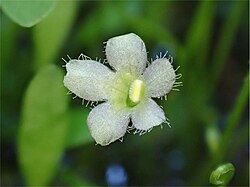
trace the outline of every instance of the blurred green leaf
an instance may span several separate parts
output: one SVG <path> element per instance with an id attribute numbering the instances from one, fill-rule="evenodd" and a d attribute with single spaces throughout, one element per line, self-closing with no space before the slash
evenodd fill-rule
<path id="1" fill-rule="evenodd" d="M 213 76 L 210 76 L 213 78 L 211 82 L 212 89 L 216 86 L 216 82 L 221 74 L 222 71 L 225 64 L 227 60 L 227 58 L 232 47 L 232 43 L 239 24 L 241 20 L 244 10 L 247 6 L 247 1 L 235 1 L 233 7 L 232 5 L 232 9 L 226 19 L 217 43 L 214 49 L 214 55 L 212 61 L 212 66 L 213 64 L 212 70 Z"/>
<path id="2" fill-rule="evenodd" d="M 207 84 L 203 84 L 198 87 L 193 83 L 197 80 L 197 78 L 201 79 L 205 79 L 208 77 L 201 76 L 206 70 L 205 63 L 207 59 L 210 48 L 212 34 L 212 30 L 214 21 L 215 11 L 216 6 L 215 2 L 203 0 L 204 1 L 200 1 L 197 8 L 188 31 L 186 37 L 185 49 L 183 54 L 181 54 L 182 57 L 180 61 L 180 64 L 182 67 L 183 78 L 185 85 L 191 85 L 187 87 L 192 90 L 194 89 L 193 86 L 195 86 L 195 89 L 201 89 L 197 91 L 197 95 L 203 97 L 207 95 L 203 91 L 203 87 Z M 203 81 L 205 80 L 200 80 Z"/>
<path id="3" fill-rule="evenodd" d="M 216 125 L 209 125 L 206 129 L 205 138 L 209 149 L 212 155 L 214 156 L 218 153 L 219 147 L 220 135 L 219 130 Z"/>
<path id="4" fill-rule="evenodd" d="M 54 61 L 56 56 L 67 36 L 69 32 L 72 27 L 76 13 L 77 7 L 77 1 L 61 1 L 56 3 L 57 4 L 53 12 L 45 19 L 40 23 L 34 27 L 34 33 L 35 55 L 35 68 L 38 69 L 43 66 Z"/>
<path id="5" fill-rule="evenodd" d="M 127 20 L 132 28 L 140 35 L 148 39 L 150 39 L 153 41 L 158 40 L 156 41 L 164 42 L 171 46 L 173 49 L 177 54 L 176 55 L 180 54 L 179 53 L 179 50 L 181 47 L 179 42 L 175 36 L 169 31 L 166 28 L 159 24 L 154 22 L 154 21 L 141 18 L 135 18 L 128 16 L 126 16 Z M 144 31 L 146 30 L 147 32 Z"/>
<path id="6" fill-rule="evenodd" d="M 88 179 L 82 176 L 79 176 L 75 174 L 72 170 L 67 170 L 65 171 L 60 171 L 60 175 L 59 175 L 66 184 L 70 186 L 90 186 L 95 187 L 93 186 L 97 186 L 99 185 L 95 185 L 89 181 L 88 180 Z"/>
<path id="7" fill-rule="evenodd" d="M 195 65 L 201 67 L 203 66 L 207 58 L 207 55 L 209 51 L 209 48 L 212 35 L 212 30 L 214 21 L 215 11 L 216 6 L 215 2 L 203 0 L 199 5 L 196 12 L 192 22 L 187 33 L 186 40 L 186 49 L 188 52 L 191 58 L 196 58 L 192 60 L 196 63 Z"/>
<path id="8" fill-rule="evenodd" d="M 13 51 L 15 48 L 16 42 L 18 38 L 17 36 L 20 28 L 14 23 L 4 15 L 0 15 L 1 17 L 0 25 L 1 47 L 1 59 L 0 57 L 1 63 L 1 68 L 4 69 L 10 60 L 12 56 Z M 7 71 L 2 71 L 3 74 L 7 73 L 5 72 Z M 5 45 L 4 46 L 4 47 L 1 46 Z"/>
<path id="9" fill-rule="evenodd" d="M 244 81 L 238 96 L 237 97 L 235 101 L 234 106 L 231 111 L 227 120 L 226 126 L 221 139 L 221 146 L 220 144 L 221 150 L 221 159 L 223 159 L 223 157 L 226 153 L 227 149 L 231 146 L 231 141 L 233 138 L 232 136 L 237 126 L 238 125 L 239 125 L 240 118 L 247 104 L 247 102 L 249 95 L 249 73 L 248 73 Z"/>
<path id="10" fill-rule="evenodd" d="M 70 123 L 69 127 L 67 140 L 66 145 L 68 147 L 72 147 L 79 146 L 84 144 L 89 143 L 93 141 L 93 138 L 91 137 L 86 121 L 87 123 L 87 117 L 89 113 L 89 109 L 83 107 L 83 108 L 74 109 L 70 111 L 69 115 L 70 119 L 69 118 Z"/>
<path id="11" fill-rule="evenodd" d="M 246 145 L 247 142 L 249 142 L 249 121 L 245 122 L 247 123 L 242 124 L 242 127 L 238 129 L 236 133 L 235 131 L 235 133 L 237 137 L 238 138 L 231 138 L 234 140 L 232 145 L 231 143 L 230 145 L 230 151 L 227 152 L 227 158 L 232 158 L 236 155 L 234 154 L 240 153 L 240 151 L 244 145 Z"/>
<path id="12" fill-rule="evenodd" d="M 25 178 L 28 185 L 42 186 L 47 185 L 50 180 L 53 176 L 57 165 L 63 152 L 64 148 L 67 130 L 67 118 L 65 117 L 68 102 L 67 101 L 66 91 L 62 84 L 63 74 L 61 70 L 53 65 L 50 65 L 40 70 L 31 82 L 25 95 L 22 116 L 22 123 L 20 128 L 18 140 L 19 156 L 19 160 Z"/>
<path id="13" fill-rule="evenodd" d="M 91 56 L 95 56 L 103 49 L 103 45 L 100 45 L 106 40 L 116 35 L 120 32 L 124 32 L 125 28 L 125 24 L 120 14 L 120 10 L 116 7 L 117 3 L 105 1 L 96 4 L 95 9 L 86 14 L 82 22 L 76 30 L 76 33 L 70 42 L 75 47 L 80 49 L 84 48 L 88 50 L 89 48 L 88 55 Z M 88 45 L 83 46 L 84 42 Z M 83 52 L 87 54 L 87 51 Z M 97 44 L 99 47 L 98 49 Z M 76 50 L 79 51 L 81 50 Z"/>
<path id="14" fill-rule="evenodd" d="M 2 9 L 6 15 L 7 15 L 15 22 L 20 25 L 24 27 L 30 27 L 38 23 L 39 22 L 49 14 L 52 10 L 55 4 L 54 0 L 46 1 L 33 0 L 25 1 L 19 1 L 3 0 L 2 2 L 1 0 L 1 5 Z"/>

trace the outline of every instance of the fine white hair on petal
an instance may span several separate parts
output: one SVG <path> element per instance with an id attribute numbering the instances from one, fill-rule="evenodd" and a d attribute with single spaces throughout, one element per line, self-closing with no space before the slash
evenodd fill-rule
<path id="1" fill-rule="evenodd" d="M 109 90 L 110 90 L 109 86 L 112 81 L 114 77 L 115 73 L 110 70 L 109 68 L 98 62 L 91 60 L 77 60 L 73 59 L 75 60 L 70 60 L 66 65 L 67 74 L 64 78 L 64 85 L 72 92 L 76 95 L 86 100 L 97 101 L 105 100 L 109 98 Z"/>
<path id="2" fill-rule="evenodd" d="M 143 72 L 146 66 L 147 58 L 146 48 L 144 43 L 142 39 L 134 33 L 124 35 L 115 37 L 108 40 L 106 46 L 106 54 L 108 62 L 108 63 L 118 71 L 122 70 L 133 71 L 140 74 Z"/>
<path id="3" fill-rule="evenodd" d="M 105 146 L 121 138 L 125 135 L 128 125 L 130 117 L 130 114 L 127 112 L 122 110 L 118 111 L 113 109 L 111 105 L 107 102 L 105 102 L 95 107 L 90 113 L 88 117 L 87 122 L 90 132 L 92 136 L 95 140 L 97 144 L 99 144 L 103 146 Z"/>
<path id="4" fill-rule="evenodd" d="M 150 129 L 155 126 L 157 126 L 163 123 L 166 119 L 164 112 L 159 106 L 156 102 L 149 98 L 147 100 L 142 103 L 141 104 L 141 105 L 136 108 L 132 114 L 131 119 L 132 117 L 132 122 L 134 127 L 139 130 L 144 130 L 146 131 Z"/>
<path id="5" fill-rule="evenodd" d="M 145 85 L 147 85 L 148 95 L 151 97 L 160 97 L 170 92 L 175 82 L 176 78 L 175 70 L 167 58 L 161 58 L 153 61 L 152 64 L 147 67 L 143 75 L 145 81 Z"/>

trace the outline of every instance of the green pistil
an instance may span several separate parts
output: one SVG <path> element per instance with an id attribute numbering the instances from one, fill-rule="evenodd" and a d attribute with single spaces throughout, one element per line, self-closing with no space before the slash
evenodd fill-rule
<path id="1" fill-rule="evenodd" d="M 142 80 L 137 79 L 133 81 L 132 81 L 130 85 L 127 99 L 127 106 L 129 107 L 133 107 L 139 104 L 141 101 L 144 95 L 144 92 L 145 88 L 144 84 Z"/>

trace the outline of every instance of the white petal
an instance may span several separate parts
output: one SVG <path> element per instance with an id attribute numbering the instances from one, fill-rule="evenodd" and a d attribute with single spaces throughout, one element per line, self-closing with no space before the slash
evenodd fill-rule
<path id="1" fill-rule="evenodd" d="M 100 63 L 92 60 L 72 60 L 66 64 L 66 68 L 67 72 L 66 76 L 64 78 L 64 85 L 72 92 L 76 95 L 84 99 L 94 101 L 98 101 L 102 100 L 107 99 L 109 98 L 108 89 L 109 91 L 109 86 L 112 82 L 113 76 L 114 78 L 114 73 L 107 67 Z"/>
<path id="2" fill-rule="evenodd" d="M 146 48 L 144 43 L 140 37 L 133 33 L 132 33 L 112 38 L 107 41 L 106 49 L 106 53 L 107 59 L 110 65 L 114 67 L 117 71 L 124 70 L 130 71 L 134 71 L 137 73 L 141 74 L 144 70 L 146 66 L 147 58 Z"/>
<path id="3" fill-rule="evenodd" d="M 144 130 L 148 130 L 153 127 L 162 124 L 166 119 L 164 112 L 157 104 L 156 102 L 151 99 L 147 99 L 146 101 L 138 106 L 132 114 L 132 120 L 133 126 L 137 129 Z"/>
<path id="4" fill-rule="evenodd" d="M 114 110 L 110 104 L 106 102 L 99 105 L 94 108 L 90 113 L 87 120 L 88 126 L 90 130 L 91 136 L 95 139 L 96 143 L 101 145 L 104 146 L 109 144 L 124 136 L 126 132 L 128 126 L 129 120 L 129 113 L 124 111 L 118 111 Z"/>
<path id="5" fill-rule="evenodd" d="M 144 79 L 145 79 L 145 83 L 147 87 L 149 96 L 154 97 L 158 97 L 163 96 L 171 91 L 172 88 L 175 82 L 176 78 L 175 69 L 174 71 L 173 67 L 169 61 L 165 58 L 160 58 L 162 59 L 157 59 L 154 61 L 152 63 L 149 67 L 147 67 L 143 75 Z"/>

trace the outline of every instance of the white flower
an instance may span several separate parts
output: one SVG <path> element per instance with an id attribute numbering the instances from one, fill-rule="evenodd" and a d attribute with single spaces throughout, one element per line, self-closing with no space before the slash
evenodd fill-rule
<path id="1" fill-rule="evenodd" d="M 147 67 L 147 55 L 145 45 L 141 38 L 134 33 L 128 34 L 112 38 L 107 41 L 106 48 L 106 53 L 107 61 L 114 70 L 111 69 L 99 62 L 91 60 L 82 55 L 83 59 L 71 59 L 66 65 L 67 74 L 64 78 L 64 85 L 77 96 L 86 100 L 93 101 L 105 101 L 93 108 L 88 117 L 87 122 L 90 132 L 96 143 L 105 146 L 123 137 L 129 128 L 135 128 L 137 132 L 143 133 L 151 130 L 154 126 L 158 126 L 167 121 L 164 112 L 151 97 L 161 97 L 170 92 L 175 83 L 177 77 L 173 68 L 168 58 L 159 58 L 155 60 Z M 130 119 L 132 123 L 131 127 L 128 126 Z"/>

